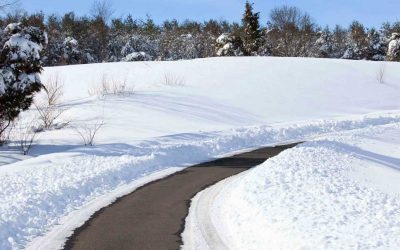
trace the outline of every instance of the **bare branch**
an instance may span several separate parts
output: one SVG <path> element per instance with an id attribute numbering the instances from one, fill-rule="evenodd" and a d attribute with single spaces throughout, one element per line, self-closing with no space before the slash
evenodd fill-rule
<path id="1" fill-rule="evenodd" d="M 383 84 L 385 81 L 386 66 L 385 64 L 381 64 L 376 74 L 376 78 L 378 82 L 379 83 Z"/>
<path id="2" fill-rule="evenodd" d="M 18 4 L 19 2 L 20 4 L 20 0 L 0 0 L 0 9 L 1 11 L 5 11 L 8 8 L 12 6 L 14 6 Z"/>
<path id="3" fill-rule="evenodd" d="M 93 17 L 102 19 L 104 22 L 108 22 L 114 13 L 114 11 L 113 6 L 111 2 L 107 0 L 97 0 L 93 2 L 90 12 Z"/>
<path id="4" fill-rule="evenodd" d="M 104 121 L 100 121 L 93 124 L 86 124 L 79 127 L 75 127 L 75 130 L 80 138 L 81 138 L 82 142 L 85 146 L 93 146 L 95 142 L 95 138 L 98 132 L 104 125 Z"/>
<path id="5" fill-rule="evenodd" d="M 20 147 L 20 149 L 23 154 L 23 155 L 27 155 L 32 148 L 34 144 L 34 142 L 37 136 L 38 132 L 34 125 L 36 119 L 35 118 L 30 121 L 30 122 L 23 124 L 19 124 L 16 130 L 17 135 L 16 133 L 18 143 Z"/>
<path id="6" fill-rule="evenodd" d="M 88 94 L 91 96 L 95 96 L 104 97 L 110 95 L 116 95 L 121 96 L 130 95 L 134 93 L 134 87 L 128 85 L 126 76 L 123 80 L 117 80 L 113 78 L 112 79 L 108 79 L 107 75 L 103 73 L 101 81 L 99 84 L 92 87 L 88 90 Z"/>
<path id="7" fill-rule="evenodd" d="M 169 86 L 177 87 L 178 86 L 183 86 L 185 85 L 185 81 L 184 78 L 173 75 L 174 74 L 169 74 L 165 73 L 164 75 L 164 79 L 163 84 Z"/>
<path id="8" fill-rule="evenodd" d="M 65 85 L 62 83 L 58 76 L 52 77 L 44 83 L 43 94 L 43 98 L 39 104 L 36 103 L 34 104 L 39 115 L 39 119 L 41 120 L 43 129 L 48 129 L 53 126 L 54 122 L 62 115 L 65 110 L 61 109 L 60 106 L 61 99 L 64 93 L 63 89 Z"/>

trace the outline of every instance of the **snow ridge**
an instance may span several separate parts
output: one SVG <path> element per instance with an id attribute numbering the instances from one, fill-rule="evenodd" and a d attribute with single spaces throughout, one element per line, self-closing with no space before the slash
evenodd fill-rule
<path id="1" fill-rule="evenodd" d="M 365 139 L 375 135 L 383 135 L 387 138 L 399 131 L 400 123 L 395 125 L 385 126 L 385 130 L 378 128 L 366 128 L 367 133 L 362 132 L 350 135 L 340 135 L 305 143 L 284 152 L 252 170 L 241 178 L 229 183 L 219 195 L 212 208 L 212 217 L 225 241 L 230 243 L 229 249 L 260 249 L 267 244 L 272 249 L 397 249 L 400 245 L 400 186 L 395 184 L 400 176 L 398 168 L 389 174 L 393 176 L 393 182 L 389 179 L 383 180 L 384 184 L 397 192 L 387 192 L 386 188 L 381 188 L 383 182 L 377 176 L 392 169 L 384 167 L 396 164 L 395 158 L 391 158 L 385 165 L 380 165 L 376 162 L 371 162 L 372 157 L 365 157 L 358 153 L 365 144 Z M 364 176 L 360 180 L 355 173 L 366 173 L 372 169 L 381 173 L 376 176 Z"/>

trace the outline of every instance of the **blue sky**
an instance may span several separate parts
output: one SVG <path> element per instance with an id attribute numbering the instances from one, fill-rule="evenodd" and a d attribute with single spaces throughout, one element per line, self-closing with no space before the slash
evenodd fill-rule
<path id="1" fill-rule="evenodd" d="M 285 5 L 296 6 L 308 12 L 321 26 L 339 24 L 346 26 L 353 20 L 358 20 L 368 26 L 374 26 L 378 27 L 385 21 L 400 21 L 400 0 L 295 0 L 287 0 L 283 1 L 273 0 L 253 0 L 255 10 L 261 12 L 261 20 L 262 24 L 266 23 L 269 11 L 274 7 Z M 148 14 L 158 23 L 166 19 L 170 19 L 175 18 L 179 20 L 191 19 L 200 21 L 212 18 L 217 19 L 225 19 L 229 21 L 240 21 L 241 16 L 245 0 L 110 0 L 115 10 L 114 16 L 125 16 L 130 13 L 135 17 L 143 18 Z M 46 13 L 53 13 L 62 14 L 69 11 L 74 11 L 79 14 L 88 14 L 92 1 L 90 0 L 21 0 L 21 7 L 30 12 L 42 10 Z"/>

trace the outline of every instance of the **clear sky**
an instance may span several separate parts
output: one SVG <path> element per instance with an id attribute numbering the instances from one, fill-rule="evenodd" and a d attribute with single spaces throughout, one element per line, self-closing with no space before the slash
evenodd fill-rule
<path id="1" fill-rule="evenodd" d="M 378 27 L 385 21 L 400 21 L 400 0 L 253 0 L 255 10 L 261 12 L 261 21 L 263 25 L 266 23 L 271 8 L 283 5 L 287 5 L 296 6 L 310 14 L 316 22 L 323 26 L 339 24 L 346 26 L 353 20 L 358 20 L 367 26 L 373 26 Z M 245 0 L 109 0 L 113 5 L 115 12 L 114 16 L 125 16 L 130 13 L 137 18 L 144 18 L 148 13 L 158 24 L 164 20 L 175 18 L 181 21 L 187 19 L 201 21 L 212 18 L 217 19 L 224 19 L 230 21 L 240 21 Z M 74 11 L 78 14 L 88 14 L 92 1 L 90 0 L 21 0 L 21 7 L 29 12 L 42 10 L 46 13 L 51 13 L 62 14 L 69 11 Z"/>

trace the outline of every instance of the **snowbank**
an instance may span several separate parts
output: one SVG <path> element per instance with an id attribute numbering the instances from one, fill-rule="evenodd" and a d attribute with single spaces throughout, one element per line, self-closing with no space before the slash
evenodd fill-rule
<path id="1" fill-rule="evenodd" d="M 204 196 L 216 196 L 205 210 L 209 213 L 210 220 L 221 241 L 227 249 L 264 249 L 266 245 L 271 249 L 396 249 L 400 247 L 400 147 L 400 123 L 387 125 L 336 134 L 302 144 L 286 151 L 239 177 L 234 177 L 224 183 L 223 187 L 217 187 L 218 194 L 214 189 L 204 191 L 197 196 L 195 203 Z M 206 249 L 208 244 L 198 232 L 202 222 L 196 224 L 195 211 L 191 209 L 191 214 L 188 218 L 190 227 L 185 229 L 184 240 L 197 249 Z"/>
<path id="2" fill-rule="evenodd" d="M 348 130 L 366 127 L 374 125 L 400 122 L 400 115 L 389 114 L 385 116 L 378 115 L 350 120 L 323 120 L 301 124 L 275 126 L 277 127 L 259 126 L 236 129 L 220 132 L 207 132 L 195 134 L 178 134 L 146 141 L 134 145 L 120 144 L 100 145 L 96 147 L 75 149 L 64 153 L 58 153 L 41 156 L 13 164 L 3 166 L 0 172 L 0 196 L 2 201 L 0 205 L 1 216 L 0 225 L 0 249 L 22 248 L 30 241 L 46 232 L 58 224 L 63 217 L 76 210 L 118 188 L 148 175 L 171 167 L 184 166 L 205 161 L 217 156 L 240 150 L 258 147 L 279 142 L 304 140 L 310 137 L 341 130 Z M 72 229 L 70 228 L 63 233 L 70 233 Z"/>

